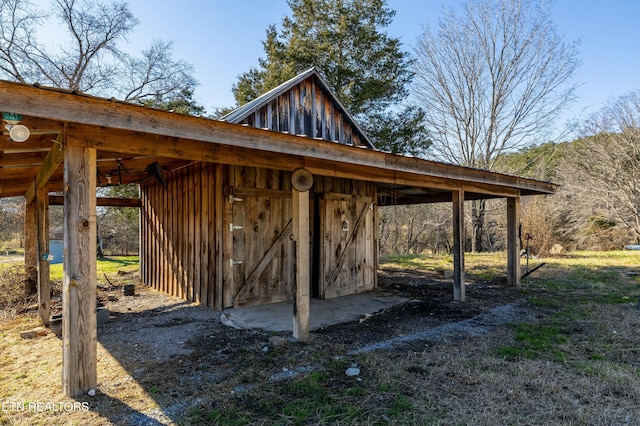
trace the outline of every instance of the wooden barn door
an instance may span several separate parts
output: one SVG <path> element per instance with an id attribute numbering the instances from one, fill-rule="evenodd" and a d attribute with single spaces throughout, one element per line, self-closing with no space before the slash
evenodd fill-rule
<path id="1" fill-rule="evenodd" d="M 322 242 L 320 249 L 320 270 L 319 297 L 325 299 L 357 293 L 373 289 L 375 285 L 375 214 L 373 197 L 325 193 L 320 202 L 320 227 Z"/>
<path id="2" fill-rule="evenodd" d="M 272 303 L 289 300 L 292 296 L 293 280 L 294 276 L 291 209 L 291 191 L 286 191 L 236 187 L 229 190 L 225 200 L 228 220 L 224 230 L 227 235 L 224 266 L 227 270 L 225 274 L 224 293 L 224 307 Z"/>

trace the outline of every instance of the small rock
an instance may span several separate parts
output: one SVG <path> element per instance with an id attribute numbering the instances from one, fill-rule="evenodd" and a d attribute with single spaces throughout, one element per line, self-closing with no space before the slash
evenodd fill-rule
<path id="1" fill-rule="evenodd" d="M 90 389 L 88 392 L 88 395 L 93 397 L 94 395 L 95 397 L 96 391 L 94 389 Z"/>
<path id="2" fill-rule="evenodd" d="M 345 372 L 346 376 L 350 377 L 357 376 L 360 374 L 360 369 L 356 367 L 350 367 L 352 368 L 348 368 Z"/>
<path id="3" fill-rule="evenodd" d="M 116 301 L 117 299 L 116 295 L 111 293 L 107 295 L 107 300 L 110 301 Z"/>
<path id="4" fill-rule="evenodd" d="M 31 330 L 27 331 L 24 331 L 19 333 L 20 337 L 24 339 L 30 339 L 36 337 L 36 335 L 35 331 Z"/>

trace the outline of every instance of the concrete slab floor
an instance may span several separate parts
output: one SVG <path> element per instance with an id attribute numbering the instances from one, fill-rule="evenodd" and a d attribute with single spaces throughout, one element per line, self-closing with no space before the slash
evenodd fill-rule
<path id="1" fill-rule="evenodd" d="M 410 299 L 378 292 L 370 292 L 346 296 L 326 300 L 310 299 L 310 330 L 314 330 L 335 324 L 357 320 L 367 315 L 371 315 L 393 306 L 407 302 Z M 223 324 L 233 327 L 247 329 L 260 329 L 270 331 L 293 331 L 293 302 L 281 302 L 263 305 L 233 308 L 224 310 L 222 316 Z"/>

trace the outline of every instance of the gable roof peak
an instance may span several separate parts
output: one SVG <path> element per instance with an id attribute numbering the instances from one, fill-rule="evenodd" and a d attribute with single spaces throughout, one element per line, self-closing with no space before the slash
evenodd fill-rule
<path id="1" fill-rule="evenodd" d="M 237 124 L 244 124 L 262 128 L 301 135 L 314 138 L 321 138 L 329 141 L 375 149 L 373 143 L 340 101 L 315 66 L 306 70 L 224 116 L 219 120 Z M 275 121 L 261 120 L 259 115 L 271 116 L 264 110 L 270 108 L 272 112 L 288 102 L 300 104 L 295 107 L 291 106 L 287 111 L 282 110 L 283 115 L 287 115 L 287 120 L 291 119 L 290 123 L 279 122 L 286 119 L 279 116 Z M 313 78 L 313 95 L 316 99 L 308 99 L 309 93 L 306 93 L 306 81 Z M 305 99 L 292 95 L 288 97 L 284 95 L 292 91 L 296 93 L 303 91 Z M 299 123 L 294 131 L 290 129 L 295 123 Z M 318 128 L 317 124 L 321 124 L 325 129 Z M 317 94 L 316 89 L 320 89 L 321 95 Z M 297 128 L 306 126 L 311 128 Z"/>

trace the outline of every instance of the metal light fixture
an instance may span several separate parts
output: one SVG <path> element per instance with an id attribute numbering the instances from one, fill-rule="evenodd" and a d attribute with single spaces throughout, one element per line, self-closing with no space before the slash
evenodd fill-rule
<path id="1" fill-rule="evenodd" d="M 12 113 L 4 113 L 3 111 L 2 116 L 5 123 L 5 128 L 9 133 L 10 139 L 15 142 L 20 143 L 25 142 L 30 136 L 30 130 L 25 126 L 18 123 L 22 120 L 21 115 Z"/>

